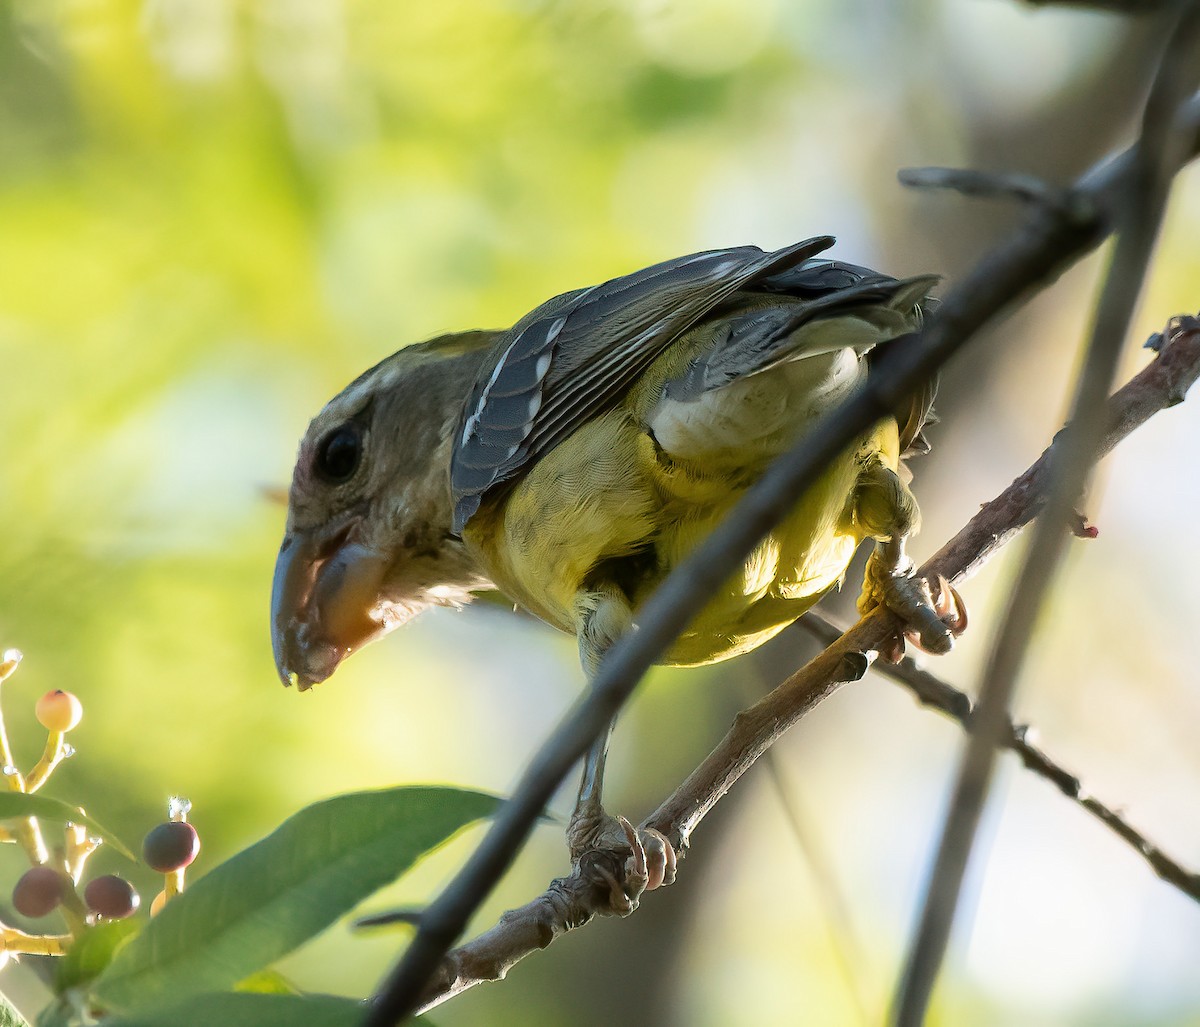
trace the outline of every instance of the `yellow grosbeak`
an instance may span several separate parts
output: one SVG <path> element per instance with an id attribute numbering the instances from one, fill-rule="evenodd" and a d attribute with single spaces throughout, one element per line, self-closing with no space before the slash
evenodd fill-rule
<path id="1" fill-rule="evenodd" d="M 870 270 L 816 256 L 834 241 L 822 236 L 771 253 L 745 246 L 688 255 L 598 285 L 556 296 L 506 330 L 446 336 L 400 350 L 353 381 L 313 419 L 300 446 L 273 590 L 273 643 L 280 677 L 304 689 L 330 676 L 343 658 L 430 605 L 460 605 L 481 589 L 497 588 L 545 621 L 576 636 L 586 672 L 635 620 L 639 606 L 691 549 L 720 521 L 771 461 L 863 379 L 869 352 L 917 329 L 934 276 L 896 280 Z M 908 581 L 903 542 L 918 527 L 918 508 L 901 475 L 901 456 L 926 448 L 921 432 L 931 415 L 932 386 L 854 441 L 724 584 L 663 658 L 671 664 L 704 664 L 749 651 L 786 627 L 840 582 L 856 548 L 867 537 L 878 541 L 861 607 L 884 601 L 902 608 L 927 649 L 945 651 L 952 631 Z M 572 840 L 576 854 L 597 837 L 605 739 L 588 758 Z"/>

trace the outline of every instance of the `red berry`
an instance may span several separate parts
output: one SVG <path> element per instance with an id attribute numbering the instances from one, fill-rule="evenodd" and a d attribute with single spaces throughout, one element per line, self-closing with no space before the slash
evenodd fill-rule
<path id="1" fill-rule="evenodd" d="M 85 886 L 84 899 L 89 909 L 103 917 L 110 919 L 119 919 L 129 916 L 139 907 L 140 897 L 131 884 L 116 875 L 105 875 L 92 880 Z"/>
<path id="2" fill-rule="evenodd" d="M 40 918 L 50 913 L 60 904 L 63 895 L 64 877 L 56 870 L 44 864 L 33 867 L 24 873 L 13 889 L 12 898 L 13 905 L 22 915 L 32 918 Z"/>
<path id="3" fill-rule="evenodd" d="M 83 714 L 82 705 L 76 696 L 69 692 L 60 689 L 48 692 L 38 700 L 35 710 L 38 721 L 48 730 L 61 733 L 69 731 L 79 724 Z"/>
<path id="4" fill-rule="evenodd" d="M 143 854 L 145 862 L 154 870 L 164 873 L 174 872 L 191 864 L 200 852 L 200 839 L 194 827 L 188 822 L 170 821 L 159 825 L 148 833 L 143 842 Z"/>

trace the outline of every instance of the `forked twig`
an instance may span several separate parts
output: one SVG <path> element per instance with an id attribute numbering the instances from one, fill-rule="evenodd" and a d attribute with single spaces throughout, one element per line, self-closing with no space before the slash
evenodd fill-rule
<path id="1" fill-rule="evenodd" d="M 1086 791 L 1079 776 L 1067 770 L 1045 751 L 1033 743 L 1034 731 L 1028 725 L 1015 723 L 1009 719 L 1001 746 L 1016 754 L 1026 768 L 1052 785 L 1062 794 L 1097 819 L 1133 848 L 1151 867 L 1159 877 L 1200 904 L 1200 873 L 1189 870 L 1164 851 L 1128 822 L 1122 814 Z M 909 657 L 896 664 L 875 661 L 872 668 L 878 673 L 902 685 L 925 707 L 941 712 L 970 732 L 974 706 L 967 695 L 919 665 Z M 844 631 L 813 610 L 796 623 L 826 646 L 833 643 Z"/>
<path id="2" fill-rule="evenodd" d="M 936 316 L 905 346 L 895 348 L 895 359 L 881 361 L 861 388 L 817 422 L 802 443 L 775 462 L 725 521 L 666 581 L 639 613 L 640 630 L 625 636 L 606 656 L 586 696 L 572 708 L 531 762 L 480 845 L 423 916 L 416 937 L 376 993 L 366 1023 L 370 1027 L 390 1025 L 416 1009 L 431 978 L 472 915 L 509 866 L 554 791 L 632 693 L 644 673 L 704 604 L 709 596 L 843 448 L 860 432 L 898 406 L 984 325 L 1025 296 L 1050 282 L 1065 268 L 1102 242 L 1114 229 L 1113 212 L 1138 164 L 1135 148 L 1088 171 L 1074 187 L 1086 201 L 1073 206 L 1095 215 L 1078 221 L 1038 210 L 948 294 Z M 1177 120 L 1188 127 L 1182 160 L 1193 158 L 1200 144 L 1200 96 L 1181 106 Z"/>
<path id="3" fill-rule="evenodd" d="M 878 610 L 858 623 L 802 669 L 736 719 L 732 729 L 706 760 L 646 821 L 684 849 L 696 825 L 726 791 L 783 732 L 844 681 L 860 676 L 867 663 L 862 654 L 877 647 L 896 630 L 890 616 Z M 621 873 L 619 857 L 590 853 L 593 862 L 581 864 L 571 875 L 552 882 L 547 891 L 530 902 L 504 914 L 494 928 L 448 953 L 441 961 L 419 997 L 420 1008 L 432 1007 L 479 983 L 502 979 L 514 964 L 607 909 L 609 900 L 602 873 Z M 1170 322 L 1160 354 L 1109 400 L 1101 453 L 1105 453 L 1156 413 L 1179 403 L 1200 374 L 1200 320 L 1187 316 Z M 1045 507 L 1054 444 L 1002 494 L 988 504 L 922 568 L 922 573 L 942 574 L 958 581 L 970 576 Z M 1196 877 L 1162 854 L 1095 799 L 1077 796 L 1080 802 L 1139 850 L 1162 877 L 1198 899 Z M 1078 782 L 1047 759 L 1040 769 L 1065 791 L 1078 790 Z M 960 719 L 969 718 L 969 702 L 944 694 L 940 707 Z M 1025 740 L 1021 756 L 1034 766 L 1042 754 Z M 932 697 L 937 691 L 927 687 L 922 694 Z"/>
<path id="4" fill-rule="evenodd" d="M 1060 567 L 1074 510 L 1099 453 L 1107 400 L 1154 247 L 1183 144 L 1175 116 L 1181 102 L 1195 90 L 1200 59 L 1200 5 L 1180 4 L 1146 103 L 1131 176 L 1119 201 L 1116 246 L 1095 313 L 1095 322 L 1083 367 L 1076 382 L 1070 426 L 1061 435 L 1053 463 L 1053 480 L 1044 515 L 1035 528 L 987 659 L 971 734 L 957 774 L 909 954 L 897 991 L 893 1020 L 900 1027 L 918 1027 L 923 1022 L 952 929 L 961 888 L 990 785 L 997 747 L 1003 742 L 1010 705 L 1039 612 Z"/>

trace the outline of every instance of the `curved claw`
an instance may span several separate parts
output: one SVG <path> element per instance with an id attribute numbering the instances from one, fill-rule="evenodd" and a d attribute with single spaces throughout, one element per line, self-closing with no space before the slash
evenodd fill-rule
<path id="1" fill-rule="evenodd" d="M 933 655 L 941 655 L 947 651 L 954 640 L 963 634 L 968 626 L 969 618 L 966 604 L 958 590 L 940 573 L 937 580 L 938 588 L 936 594 L 931 595 L 931 607 L 948 636 L 943 635 L 949 643 L 943 648 L 929 648 L 923 641 L 925 633 L 906 629 L 902 637 L 898 637 L 887 653 L 881 653 L 881 657 L 888 662 L 897 663 L 904 657 L 904 638 L 921 651 Z"/>
<path id="2" fill-rule="evenodd" d="M 650 876 L 648 870 L 646 852 L 637 831 L 624 816 L 618 815 L 616 819 L 623 831 L 631 850 L 631 855 L 626 863 L 626 881 L 624 891 L 631 901 L 635 901 L 638 896 L 649 887 Z"/>
<path id="3" fill-rule="evenodd" d="M 956 638 L 962 635 L 968 627 L 969 619 L 966 605 L 960 593 L 944 576 L 939 574 L 938 579 L 938 592 L 934 601 L 934 610 Z"/>
<path id="4" fill-rule="evenodd" d="M 880 646 L 879 657 L 887 663 L 897 663 L 904 657 L 906 639 L 923 652 L 939 655 L 950 651 L 956 638 L 964 632 L 968 623 L 966 605 L 959 593 L 944 576 L 939 575 L 935 584 L 914 575 L 912 565 L 904 555 L 902 543 L 890 542 L 881 544 L 869 559 L 863 593 L 858 602 L 859 611 L 866 614 L 879 605 L 885 606 L 903 621 L 902 633 Z"/>
<path id="5" fill-rule="evenodd" d="M 642 834 L 646 840 L 653 844 L 645 845 L 648 867 L 648 876 L 646 890 L 650 891 L 674 883 L 676 878 L 678 858 L 674 848 L 666 837 L 656 829 L 647 827 L 642 829 Z"/>
<path id="6" fill-rule="evenodd" d="M 600 886 L 607 889 L 607 915 L 627 916 L 636 909 L 641 894 L 675 882 L 678 858 L 674 848 L 664 834 L 653 828 L 636 828 L 623 816 L 612 817 L 601 812 L 600 822 L 589 825 L 588 835 L 590 843 L 585 851 L 574 853 L 573 860 Z M 619 860 L 623 851 L 627 853 L 620 871 L 615 871 L 610 857 L 615 854 Z"/>
<path id="7" fill-rule="evenodd" d="M 626 878 L 625 893 L 633 900 L 644 891 L 652 891 L 674 882 L 676 878 L 678 858 L 674 848 L 664 834 L 653 828 L 635 829 L 625 817 L 618 815 L 615 819 L 624 832 L 631 854 L 626 863 Z"/>
<path id="8" fill-rule="evenodd" d="M 629 896 L 625 887 L 617 876 L 600 863 L 591 863 L 591 870 L 608 886 L 608 909 L 603 912 L 622 917 L 627 916 L 633 912 L 638 906 L 637 898 Z"/>

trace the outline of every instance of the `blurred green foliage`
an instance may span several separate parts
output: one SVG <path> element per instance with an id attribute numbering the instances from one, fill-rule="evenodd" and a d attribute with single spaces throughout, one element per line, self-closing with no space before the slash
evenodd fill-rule
<path id="1" fill-rule="evenodd" d="M 501 791 L 580 685 L 571 642 L 498 614 L 432 615 L 350 663 L 331 684 L 301 698 L 277 686 L 265 613 L 291 458 L 307 418 L 359 371 L 403 344 L 448 330 L 506 325 L 549 295 L 693 249 L 746 242 L 772 246 L 828 230 L 843 238 L 838 255 L 899 273 L 947 269 L 981 241 L 957 200 L 905 198 L 893 184 L 897 165 L 1008 158 L 1043 170 L 1071 134 L 1031 136 L 1020 153 L 1013 126 L 1042 116 L 1058 94 L 1087 96 L 1108 52 L 1129 34 L 1110 18 L 1025 10 L 1011 3 L 785 3 L 778 0 L 465 0 L 442 4 L 284 0 L 12 0 L 0 6 L 0 647 L 20 646 L 28 659 L 4 696 L 20 759 L 32 762 L 42 744 L 31 706 L 44 689 L 68 687 L 85 701 L 76 757 L 48 788 L 134 839 L 160 819 L 169 793 L 189 795 L 205 847 L 196 873 L 233 853 L 312 800 L 352 788 L 443 780 Z M 746 784 L 732 826 L 702 836 L 679 886 L 626 924 L 600 924 L 437 1013 L 438 1023 L 605 1023 L 632 1004 L 666 1022 L 697 1024 L 854 1021 L 857 1014 L 808 880 L 768 797 Z M 855 963 L 876 1021 L 890 990 L 955 734 L 867 685 L 785 746 L 785 755 L 821 804 L 816 817 L 844 875 L 864 948 Z M 1106 906 L 1121 929 L 1090 926 L 1088 882 L 1054 928 L 997 917 L 979 926 L 988 960 L 950 966 L 941 1023 L 1195 1023 L 1200 996 L 1191 966 L 1148 956 L 1139 931 L 1188 953 L 1200 940 L 1195 914 L 1173 896 Z M 1049 437 L 1085 298 L 1077 277 L 1009 349 L 994 345 L 969 394 L 979 422 L 934 440 L 947 456 L 917 483 L 933 538 L 1006 482 Z M 659 675 L 619 731 L 611 784 L 632 812 L 662 796 L 713 739 L 740 694 L 717 674 Z M 374 985 L 404 936 L 360 939 L 340 931 L 292 960 L 288 971 L 318 990 L 363 995 Z M 1177 203 L 1147 325 L 1195 302 L 1199 209 L 1194 177 Z M 558 831 L 543 831 L 487 914 L 525 899 L 564 867 Z M 1091 766 L 1135 768 L 1148 746 L 1092 710 L 1105 746 L 1082 750 Z M 470 839 L 452 846 L 384 901 L 420 902 L 468 851 Z M 1076 880 L 1075 864 L 1048 849 L 1034 865 L 1047 907 Z M 1172 558 L 1135 549 L 1111 558 L 1091 593 L 1113 594 L 1133 565 Z M 985 900 L 1010 909 L 1033 885 L 997 855 L 1002 889 Z M 0 985 L 34 1010 L 45 997 L 31 974 L 6 969 Z M 1047 679 L 1090 662 L 1068 631 Z M 1022 843 L 1072 813 L 1052 804 L 1016 837 Z M 1115 893 L 1142 896 L 1144 869 L 1131 860 Z M 1185 680 L 1183 663 L 1163 655 L 1158 682 Z M 1042 715 L 1065 726 L 1073 721 L 1069 695 Z M 1078 851 L 1107 858 L 1109 840 L 1087 834 Z M 19 854 L 2 852 L 0 881 L 15 877 Z M 101 851 L 94 872 L 118 869 L 118 856 Z M 1093 159 L 1085 139 L 1062 165 Z M 772 831 L 771 854 L 743 840 Z M 1195 593 L 1166 581 L 1178 606 Z"/>

